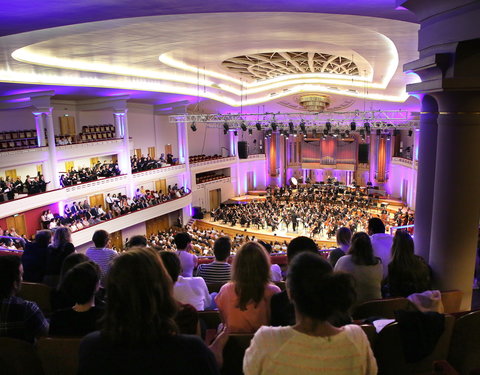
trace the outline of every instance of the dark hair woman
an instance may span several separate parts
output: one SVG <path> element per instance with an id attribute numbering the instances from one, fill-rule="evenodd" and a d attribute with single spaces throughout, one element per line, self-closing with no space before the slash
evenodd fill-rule
<path id="1" fill-rule="evenodd" d="M 393 297 L 406 297 L 411 294 L 423 292 L 431 288 L 431 283 L 430 270 L 424 259 L 414 254 L 414 242 L 412 238 L 407 232 L 398 230 L 395 234 L 392 246 L 392 259 L 388 266 L 388 274 L 386 284 L 388 285 L 389 295 Z"/>
<path id="2" fill-rule="evenodd" d="M 333 326 L 329 321 L 335 314 L 346 314 L 355 300 L 355 294 L 352 277 L 346 273 L 322 272 L 327 261 L 317 254 L 305 252 L 295 257 L 289 267 L 287 278 L 287 290 L 295 307 L 296 324 L 288 327 L 263 327 L 258 330 L 245 354 L 243 368 L 245 375 L 274 374 L 305 374 L 372 375 L 377 373 L 376 362 L 366 336 L 359 325 L 348 325 L 338 328 Z"/>
<path id="3" fill-rule="evenodd" d="M 218 374 L 214 356 L 198 337 L 179 335 L 174 319 L 177 309 L 177 304 L 172 295 L 172 281 L 158 255 L 154 250 L 145 248 L 135 248 L 121 254 L 114 260 L 107 279 L 108 300 L 103 323 L 103 329 L 87 335 L 81 342 L 79 354 L 79 374 L 131 373 L 146 374 L 164 373 L 169 374 Z"/>
<path id="4" fill-rule="evenodd" d="M 359 232 L 353 235 L 351 245 L 348 254 L 342 257 L 338 260 L 334 269 L 346 272 L 352 274 L 356 283 L 357 302 L 362 303 L 370 300 L 382 298 L 381 291 L 381 286 L 383 275 L 383 267 L 380 259 L 374 256 L 373 250 L 370 238 L 365 232 Z"/>
<path id="5" fill-rule="evenodd" d="M 232 281 L 222 286 L 215 300 L 219 308 L 223 321 L 231 332 L 255 332 L 260 326 L 268 324 L 270 320 L 270 300 L 273 294 L 281 292 L 279 288 L 270 282 L 270 261 L 266 251 L 258 242 L 246 242 L 237 253 L 233 261 L 232 274 Z"/>
<path id="6" fill-rule="evenodd" d="M 49 246 L 49 250 L 47 258 L 46 271 L 44 279 L 44 283 L 52 287 L 56 287 L 58 283 L 62 264 L 65 258 L 70 254 L 75 252 L 75 248 L 71 241 L 71 232 L 69 228 L 65 227 L 60 227 L 55 230 L 52 244 Z"/>

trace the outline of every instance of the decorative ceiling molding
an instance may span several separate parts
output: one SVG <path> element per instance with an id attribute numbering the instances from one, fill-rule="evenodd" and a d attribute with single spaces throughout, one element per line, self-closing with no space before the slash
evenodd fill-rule
<path id="1" fill-rule="evenodd" d="M 352 60 L 345 57 L 323 53 L 313 52 L 266 52 L 249 55 L 244 55 L 231 58 L 222 62 L 222 66 L 235 73 L 244 76 L 257 80 L 261 80 L 270 79 L 279 76 L 292 74 L 321 73 L 327 73 L 340 75 L 359 76 L 359 70 L 356 64 Z"/>

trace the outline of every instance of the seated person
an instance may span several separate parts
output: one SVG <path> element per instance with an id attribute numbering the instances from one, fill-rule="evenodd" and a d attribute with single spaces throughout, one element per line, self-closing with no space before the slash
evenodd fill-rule
<path id="1" fill-rule="evenodd" d="M 33 343 L 35 339 L 47 335 L 49 326 L 47 321 L 36 303 L 30 301 L 26 301 L 16 296 L 21 286 L 23 274 L 23 269 L 20 257 L 15 255 L 0 256 L 0 337 L 8 337 L 28 341 Z"/>
<path id="2" fill-rule="evenodd" d="M 103 309 L 95 306 L 95 293 L 98 291 L 100 283 L 100 267 L 95 263 L 90 261 L 78 264 L 68 271 L 60 287 L 63 292 L 75 302 L 74 307 L 55 311 L 52 315 L 50 322 L 50 335 L 73 336 L 83 336 L 94 331 L 98 328 L 97 322 L 103 313 Z"/>
<path id="3" fill-rule="evenodd" d="M 207 284 L 212 283 L 225 283 L 231 280 L 231 265 L 227 261 L 231 251 L 231 242 L 230 238 L 225 236 L 226 237 L 221 237 L 215 240 L 213 248 L 215 259 L 213 263 L 199 265 L 197 269 L 197 276 L 202 277 Z"/>
<path id="4" fill-rule="evenodd" d="M 270 320 L 270 300 L 274 294 L 280 292 L 280 288 L 271 283 L 270 270 L 270 261 L 266 250 L 257 242 L 247 242 L 240 249 L 234 259 L 232 270 L 232 281 L 223 285 L 215 299 L 223 321 L 232 333 L 252 333 L 262 326 L 267 324 Z"/>
<path id="5" fill-rule="evenodd" d="M 377 365 L 367 337 L 359 325 L 348 325 L 338 328 L 333 326 L 329 321 L 333 315 L 345 315 L 355 301 L 355 291 L 351 275 L 343 273 L 323 272 L 323 270 L 331 265 L 318 254 L 303 252 L 295 257 L 291 263 L 287 277 L 287 291 L 294 305 L 297 318 L 296 325 L 285 327 L 262 327 L 258 330 L 245 353 L 243 364 L 244 375 L 279 374 L 303 374 L 370 375 L 377 374 Z"/>

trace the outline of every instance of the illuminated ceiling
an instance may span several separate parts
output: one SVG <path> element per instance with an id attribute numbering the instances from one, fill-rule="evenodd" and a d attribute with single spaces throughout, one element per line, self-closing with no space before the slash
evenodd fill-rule
<path id="1" fill-rule="evenodd" d="M 282 100 L 304 93 L 320 93 L 353 100 L 377 100 L 401 103 L 406 100 L 405 85 L 418 78 L 401 72 L 403 64 L 417 58 L 417 24 L 404 21 L 355 15 L 284 12 L 256 12 L 230 13 L 178 14 L 128 18 L 84 23 L 17 34 L 1 37 L 0 82 L 42 85 L 89 87 L 196 96 L 213 100 L 234 107 L 253 105 Z M 232 56 L 265 56 L 265 51 L 275 51 L 274 58 L 284 58 L 283 67 L 267 71 L 262 67 L 249 76 L 225 67 L 225 61 L 232 60 Z M 296 69 L 284 69 L 289 63 Z"/>

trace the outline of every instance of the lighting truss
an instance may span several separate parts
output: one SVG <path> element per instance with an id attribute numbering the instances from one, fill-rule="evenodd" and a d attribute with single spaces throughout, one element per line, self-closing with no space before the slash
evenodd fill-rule
<path id="1" fill-rule="evenodd" d="M 258 129 L 258 124 L 260 124 L 262 130 L 266 130 L 271 129 L 271 124 L 275 122 L 278 131 L 289 130 L 290 126 L 289 123 L 293 122 L 294 126 L 299 128 L 301 123 L 305 127 L 307 131 L 323 131 L 326 127 L 326 123 L 328 123 L 331 131 L 338 129 L 342 131 L 348 130 L 352 131 L 351 123 L 356 123 L 356 133 L 364 127 L 364 123 L 368 123 L 371 129 L 390 130 L 398 129 L 411 130 L 419 126 L 419 112 L 414 112 L 399 110 L 390 111 L 374 110 L 370 111 L 337 112 L 305 113 L 254 113 L 242 114 L 238 113 L 234 114 L 182 114 L 169 116 L 169 123 L 203 123 L 210 127 L 215 127 L 222 128 L 227 123 L 232 130 L 240 128 L 244 123 L 248 129 Z"/>

